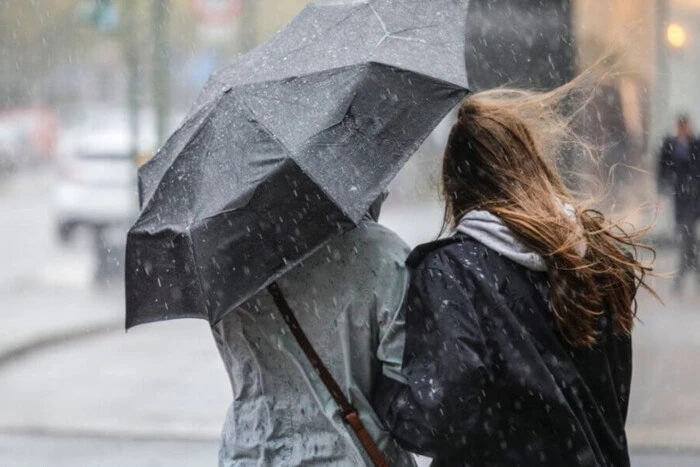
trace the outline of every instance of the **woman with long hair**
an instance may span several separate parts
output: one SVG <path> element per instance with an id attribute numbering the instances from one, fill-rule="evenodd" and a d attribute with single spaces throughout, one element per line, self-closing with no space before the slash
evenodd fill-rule
<path id="1" fill-rule="evenodd" d="M 571 98 L 582 90 L 581 79 L 548 93 L 501 89 L 474 94 L 463 101 L 445 151 L 441 178 L 446 205 L 445 226 L 455 233 L 448 238 L 418 247 L 407 260 L 412 276 L 405 303 L 406 337 L 401 379 L 385 377 L 375 392 L 375 408 L 398 441 L 408 449 L 434 458 L 434 466 L 484 465 L 629 466 L 625 428 L 632 368 L 631 335 L 636 313 L 635 293 L 650 269 L 637 260 L 638 234 L 630 234 L 574 197 L 559 176 L 555 159 L 563 153 L 584 155 L 591 151 L 574 129 L 576 111 L 571 112 Z"/>

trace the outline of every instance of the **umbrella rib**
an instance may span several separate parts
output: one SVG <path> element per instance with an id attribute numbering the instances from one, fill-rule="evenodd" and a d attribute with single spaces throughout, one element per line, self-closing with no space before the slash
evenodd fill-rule
<path id="1" fill-rule="evenodd" d="M 372 4 L 370 2 L 369 6 L 374 15 L 380 24 L 384 33 L 384 35 L 377 43 L 374 48 L 372 52 L 373 52 L 391 35 L 387 28 L 385 23 Z"/>
<path id="2" fill-rule="evenodd" d="M 291 50 L 282 57 L 281 56 L 280 60 L 284 60 L 297 53 L 309 47 L 329 32 L 338 26 L 354 16 L 357 13 L 353 11 L 335 23 L 329 26 L 321 31 L 317 33 L 305 44 Z M 320 6 L 316 6 L 317 8 Z"/>
<path id="3" fill-rule="evenodd" d="M 319 74 L 335 72 L 337 73 L 356 68 L 359 66 L 367 64 L 365 63 L 360 64 L 347 64 L 331 68 L 327 68 L 320 70 L 314 70 L 293 76 L 294 77 L 276 77 L 271 79 L 268 77 L 256 77 L 256 78 L 241 84 L 235 84 L 233 88 L 237 91 L 241 89 L 246 91 L 246 95 L 250 95 L 263 98 L 264 97 L 254 92 L 247 91 L 248 87 L 256 87 L 256 85 L 289 82 L 293 80 L 297 80 L 303 78 L 315 76 Z M 290 100 L 286 100 L 282 102 L 296 103 L 298 101 Z M 225 86 L 224 82 L 222 81 L 220 86 Z"/>
<path id="4" fill-rule="evenodd" d="M 380 24 L 383 30 L 385 35 L 390 35 L 390 33 L 387 28 L 386 24 L 379 14 L 376 9 L 375 9 L 373 4 L 370 3 L 368 4 L 371 10 Z"/>
<path id="5" fill-rule="evenodd" d="M 141 207 L 141 211 L 144 212 L 148 208 L 160 186 L 161 183 L 167 174 L 170 172 L 174 165 L 174 162 L 178 159 L 179 155 L 168 165 L 168 167 L 159 178 L 151 195 L 148 199 L 144 201 Z M 202 120 L 199 125 L 195 131 L 189 139 L 190 141 L 198 136 L 201 132 L 211 116 L 215 109 L 217 108 L 220 101 L 216 100 L 218 101 L 213 102 L 210 109 L 202 118 Z"/>
<path id="6" fill-rule="evenodd" d="M 412 27 L 409 27 L 395 31 L 391 34 L 397 34 L 425 29 L 433 29 L 438 27 L 440 25 L 434 24 L 430 24 L 428 25 Z"/>
<path id="7" fill-rule="evenodd" d="M 372 11 L 374 15 L 380 24 L 384 32 L 384 35 L 378 42 L 375 46 L 373 51 L 375 50 L 388 39 L 393 38 L 393 39 L 409 41 L 414 42 L 418 42 L 424 44 L 428 42 L 423 39 L 411 37 L 395 35 L 395 34 L 405 32 L 412 31 L 429 28 L 436 27 L 436 25 L 423 26 L 419 27 L 407 28 L 398 31 L 392 32 L 389 31 L 386 24 L 372 4 L 368 4 Z"/>
<path id="8" fill-rule="evenodd" d="M 209 301 L 205 298 L 206 296 L 203 286 L 202 281 L 200 269 L 198 263 L 198 256 L 192 239 L 191 230 L 192 225 L 188 225 L 185 230 L 187 237 L 187 242 L 190 250 L 190 254 L 194 263 L 194 272 L 196 275 L 196 279 L 197 287 L 199 291 L 201 299 L 201 304 L 204 308 L 209 322 L 211 322 L 211 317 L 209 308 Z"/>
<path id="9" fill-rule="evenodd" d="M 290 150 L 265 124 L 258 120 L 255 113 L 243 99 L 238 99 L 239 103 L 254 117 L 256 118 L 256 122 L 268 135 L 272 139 L 277 142 L 284 151 L 288 160 L 292 161 L 302 174 L 309 178 L 328 199 L 335 202 L 335 198 L 329 194 L 325 188 L 308 172 L 293 158 Z M 347 219 L 353 219 L 341 206 L 340 209 Z"/>
<path id="10" fill-rule="evenodd" d="M 394 39 L 408 41 L 414 42 L 418 42 L 424 44 L 428 44 L 426 43 L 428 42 L 423 39 L 413 37 L 405 36 L 392 35 L 394 34 L 387 36 L 387 39 Z"/>

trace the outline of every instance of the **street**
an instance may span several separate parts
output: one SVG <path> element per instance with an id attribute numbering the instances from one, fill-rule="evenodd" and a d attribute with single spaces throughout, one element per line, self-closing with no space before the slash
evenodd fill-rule
<path id="1" fill-rule="evenodd" d="M 188 320 L 142 326 L 127 333 L 123 331 L 123 295 L 119 279 L 101 288 L 93 288 L 90 242 L 80 239 L 65 248 L 56 243 L 50 204 L 50 173 L 29 173 L 0 184 L 0 217 L 3 247 L 0 251 L 0 379 L 0 464 L 4 466 L 182 466 L 215 465 L 217 452 L 217 441 L 230 396 L 229 383 L 205 322 Z M 690 280 L 682 297 L 668 294 L 668 280 L 654 279 L 666 303 L 665 308 L 646 295 L 640 297 L 639 322 L 635 331 L 635 364 L 628 432 L 636 466 L 700 466 L 700 380 L 694 362 L 700 354 L 700 292 Z M 440 211 L 424 206 L 418 215 L 390 202 L 385 214 L 386 222 L 411 243 L 431 239 L 439 231 Z M 673 252 L 662 250 L 659 262 L 662 273 L 673 269 Z"/>
<path id="2" fill-rule="evenodd" d="M 215 466 L 217 461 L 217 443 L 213 441 L 204 442 L 176 440 L 140 440 L 113 438 L 78 437 L 31 435 L 0 435 L 0 457 L 6 467 L 45 467 L 49 459 L 52 467 L 98 466 L 103 467 L 174 467 Z M 696 467 L 700 458 L 699 455 L 666 453 L 633 454 L 632 465 L 636 467 Z"/>

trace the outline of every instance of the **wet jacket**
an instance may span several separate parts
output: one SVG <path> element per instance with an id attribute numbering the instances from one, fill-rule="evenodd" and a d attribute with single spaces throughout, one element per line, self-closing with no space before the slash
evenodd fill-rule
<path id="1" fill-rule="evenodd" d="M 676 221 L 682 223 L 693 221 L 700 213 L 700 141 L 693 139 L 689 141 L 687 154 L 684 158 L 678 151 L 678 141 L 676 137 L 666 137 L 662 144 L 659 157 L 658 179 L 660 191 L 667 192 L 673 195 Z"/>
<path id="2" fill-rule="evenodd" d="M 613 336 L 607 319 L 601 319 L 601 343 L 594 350 L 571 350 L 558 338 L 550 308 L 548 273 L 530 269 L 507 258 L 469 237 L 459 234 L 454 237 L 419 247 L 408 260 L 412 275 L 405 308 L 406 338 L 402 372 L 406 381 L 384 377 L 374 396 L 375 408 L 399 442 L 408 449 L 433 457 L 436 466 L 629 466 L 629 460 L 624 426 L 627 413 L 632 362 L 630 337 Z"/>
<path id="3" fill-rule="evenodd" d="M 408 273 L 405 266 L 408 248 L 396 235 L 374 222 L 367 221 L 358 228 L 336 239 L 286 275 L 278 282 L 307 336 L 345 393 L 358 410 L 361 420 L 393 466 L 414 466 L 413 457 L 398 446 L 384 429 L 370 404 L 370 398 L 381 373 L 399 375 L 403 348 L 403 321 L 397 319 L 408 283 Z M 226 417 L 220 448 L 220 466 L 355 466 L 371 465 L 354 434 L 343 421 L 331 396 L 302 352 L 266 291 L 252 299 L 213 328 L 216 341 L 230 377 L 233 393 L 233 401 Z"/>

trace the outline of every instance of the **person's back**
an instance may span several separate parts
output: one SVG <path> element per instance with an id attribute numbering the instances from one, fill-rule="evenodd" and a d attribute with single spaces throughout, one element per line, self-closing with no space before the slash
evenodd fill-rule
<path id="1" fill-rule="evenodd" d="M 459 234 L 451 238 L 422 246 L 412 253 L 408 262 L 414 277 L 409 295 L 409 326 L 407 330 L 405 353 L 411 362 L 405 373 L 411 392 L 401 390 L 402 384 L 385 377 L 375 393 L 374 403 L 396 437 L 412 450 L 435 457 L 434 467 L 472 465 L 572 465 L 587 466 L 610 465 L 621 467 L 629 465 L 626 436 L 624 430 L 631 378 L 631 340 L 629 335 L 613 336 L 610 319 L 600 319 L 601 338 L 595 347 L 572 350 L 560 341 L 551 310 L 550 287 L 547 273 L 530 269 L 513 261 L 469 236 Z M 425 401 L 415 399 L 412 394 L 426 394 Z M 458 342 L 469 347 L 469 351 L 460 350 Z"/>
<path id="2" fill-rule="evenodd" d="M 214 335 L 230 376 L 233 392 L 233 402 L 226 417 L 220 452 L 220 466 L 259 465 L 324 465 L 347 466 L 370 465 L 361 446 L 342 419 L 331 396 L 305 357 L 267 293 L 260 293 L 213 328 Z M 413 457 L 398 447 L 383 430 L 368 400 L 375 383 L 382 371 L 399 371 L 403 347 L 401 324 L 394 321 L 402 302 L 408 278 L 404 263 L 409 250 L 396 235 L 374 222 L 366 221 L 359 227 L 335 239 L 277 282 L 309 339 L 340 386 L 357 409 L 364 424 L 392 466 L 413 465 Z"/>

